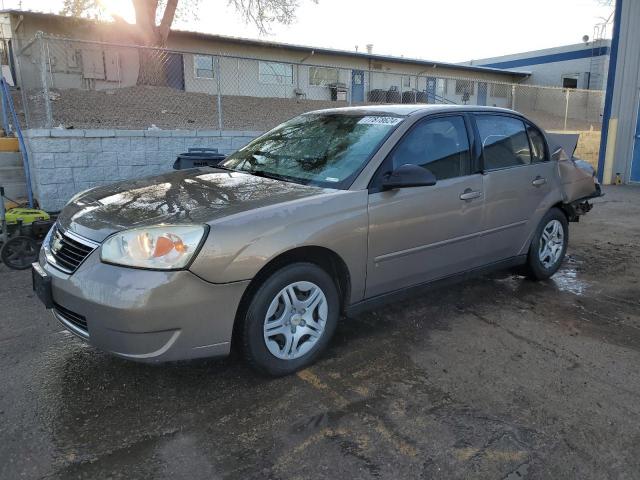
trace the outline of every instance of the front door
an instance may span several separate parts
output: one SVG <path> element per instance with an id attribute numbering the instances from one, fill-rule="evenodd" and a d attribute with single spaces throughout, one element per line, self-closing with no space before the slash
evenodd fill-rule
<path id="1" fill-rule="evenodd" d="M 360 70 L 352 70 L 352 102 L 364 102 L 364 72 Z"/>
<path id="2" fill-rule="evenodd" d="M 478 130 L 483 147 L 484 186 L 485 200 L 485 223 L 483 227 L 488 262 L 498 262 L 526 253 L 531 235 L 548 209 L 557 168 L 555 162 L 549 161 L 548 152 L 541 132 L 532 126 L 515 117 L 489 114 L 477 114 L 476 119 Z"/>
<path id="3" fill-rule="evenodd" d="M 436 78 L 431 77 L 427 77 L 427 86 L 426 90 L 427 96 L 427 103 L 432 104 L 436 103 L 436 87 L 437 83 Z"/>
<path id="4" fill-rule="evenodd" d="M 632 162 L 631 168 L 630 179 L 633 182 L 640 182 L 640 106 L 639 104 L 635 133 L 634 142 L 634 146 Z"/>
<path id="5" fill-rule="evenodd" d="M 488 86 L 486 82 L 478 82 L 478 88 L 477 105 L 484 106 L 488 105 L 487 104 L 487 94 Z"/>
<path id="6" fill-rule="evenodd" d="M 182 54 L 174 53 L 167 53 L 165 57 L 164 65 L 166 82 L 166 86 L 180 90 L 185 90 L 183 57 Z"/>
<path id="7" fill-rule="evenodd" d="M 482 253 L 476 238 L 482 227 L 483 195 L 483 179 L 481 174 L 475 172 L 470 151 L 470 144 L 464 115 L 452 115 L 420 120 L 400 141 L 382 165 L 372 183 L 369 198 L 369 233 L 366 296 L 370 298 L 384 293 L 448 276 L 478 266 L 481 262 Z M 408 163 L 420 165 L 432 171 L 438 180 L 435 186 L 419 187 L 382 191 L 379 187 L 382 178 L 395 168 Z"/>

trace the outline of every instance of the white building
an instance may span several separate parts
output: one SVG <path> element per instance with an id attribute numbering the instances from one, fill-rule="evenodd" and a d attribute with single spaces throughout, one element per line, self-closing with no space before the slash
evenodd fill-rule
<path id="1" fill-rule="evenodd" d="M 463 64 L 517 71 L 525 71 L 531 74 L 524 83 L 539 85 L 569 88 L 603 90 L 606 85 L 609 55 L 611 46 L 611 40 L 600 40 L 590 42 L 563 46 L 496 57 L 473 60 Z"/>

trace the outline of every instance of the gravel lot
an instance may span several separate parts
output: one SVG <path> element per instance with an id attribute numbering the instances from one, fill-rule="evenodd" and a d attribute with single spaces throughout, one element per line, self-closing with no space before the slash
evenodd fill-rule
<path id="1" fill-rule="evenodd" d="M 153 125 L 165 129 L 218 129 L 217 97 L 203 93 L 185 92 L 167 87 L 137 86 L 105 91 L 84 90 L 78 89 L 54 90 L 51 94 L 54 125 L 77 128 L 145 129 Z M 222 96 L 223 130 L 267 130 L 299 114 L 312 110 L 347 106 L 346 102 L 321 101 L 283 98 L 262 98 L 246 96 Z M 29 112 L 32 122 L 44 122 L 45 111 L 41 101 L 30 94 Z"/>
<path id="2" fill-rule="evenodd" d="M 75 128 L 145 129 L 153 125 L 165 129 L 213 129 L 218 127 L 217 97 L 203 93 L 186 92 L 166 87 L 137 86 L 103 91 L 75 89 L 52 90 L 50 94 L 54 126 L 62 125 Z M 262 131 L 267 130 L 299 114 L 312 110 L 347 106 L 347 102 L 339 102 L 281 98 L 266 98 L 246 96 L 222 96 L 223 130 L 249 130 Z M 27 93 L 29 117 L 33 125 L 43 125 L 46 118 L 45 108 L 39 92 L 31 91 Z M 564 130 L 564 117 L 551 115 L 538 110 L 528 111 L 521 112 L 548 130 Z M 586 131 L 601 128 L 598 123 L 569 118 L 567 130 Z M 22 96 L 17 91 L 13 98 L 21 111 Z"/>
<path id="3" fill-rule="evenodd" d="M 537 284 L 507 273 L 493 275 L 390 306 L 341 322 L 331 348 L 318 364 L 291 377 L 273 380 L 256 376 L 235 359 L 193 362 L 153 367 L 127 362 L 92 349 L 63 331 L 31 296 L 29 273 L 0 270 L 0 478 L 58 478 L 287 479 L 291 478 L 488 479 L 634 479 L 640 468 L 640 187 L 612 187 L 580 225 L 572 224 L 570 254 L 561 271 L 550 281 Z"/>

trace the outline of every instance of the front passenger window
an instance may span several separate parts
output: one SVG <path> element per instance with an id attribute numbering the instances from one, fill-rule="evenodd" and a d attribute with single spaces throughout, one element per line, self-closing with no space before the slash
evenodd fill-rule
<path id="1" fill-rule="evenodd" d="M 428 169 L 435 175 L 437 180 L 441 180 L 469 175 L 471 171 L 470 151 L 465 122 L 462 116 L 451 116 L 422 121 L 412 128 L 400 141 L 391 155 L 393 170 L 404 164 L 415 164 Z"/>
<path id="2" fill-rule="evenodd" d="M 484 170 L 494 170 L 523 165 L 531 164 L 531 155 L 529 142 L 524 123 L 520 120 L 512 117 L 493 115 L 479 115 L 475 118 L 482 143 L 484 166 Z"/>

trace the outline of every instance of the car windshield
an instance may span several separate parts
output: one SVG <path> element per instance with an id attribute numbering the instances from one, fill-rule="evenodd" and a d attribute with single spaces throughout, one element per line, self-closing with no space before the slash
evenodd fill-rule
<path id="1" fill-rule="evenodd" d="M 388 115 L 350 115 L 331 113 L 302 115 L 282 124 L 231 155 L 220 166 L 224 168 L 287 181 L 330 188 L 347 189 L 358 174 L 394 128 L 402 121 L 403 117 Z"/>

